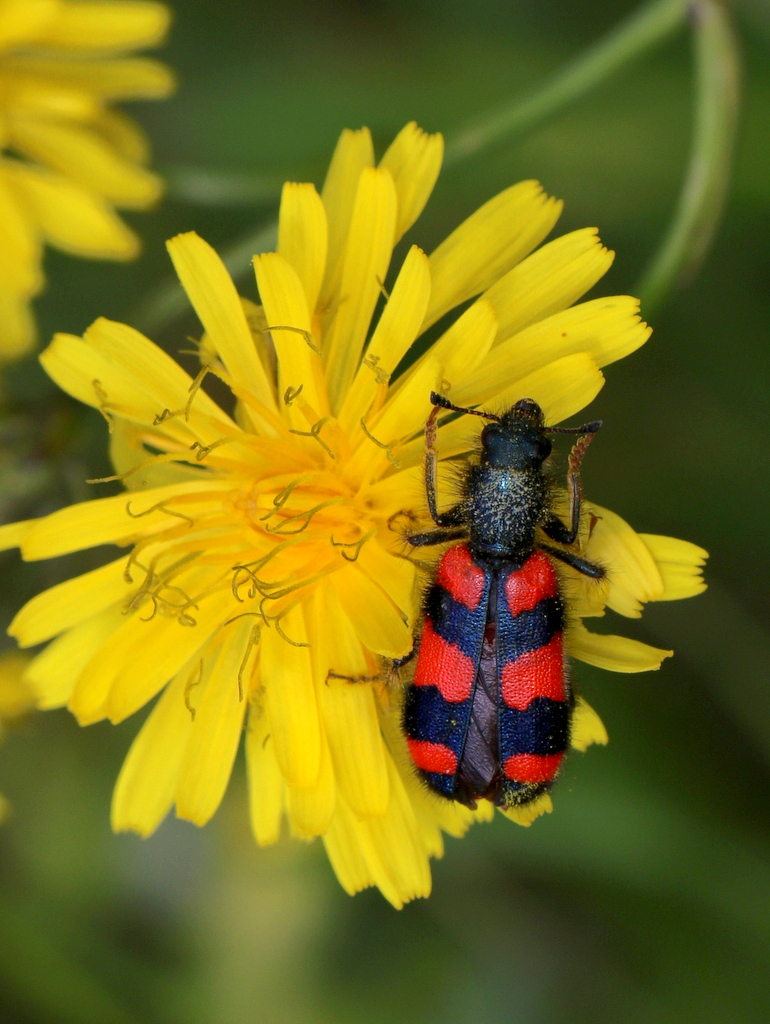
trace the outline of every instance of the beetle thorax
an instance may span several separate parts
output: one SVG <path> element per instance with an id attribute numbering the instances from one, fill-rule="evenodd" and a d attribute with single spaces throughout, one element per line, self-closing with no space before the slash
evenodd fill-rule
<path id="1" fill-rule="evenodd" d="M 503 469 L 484 465 L 473 467 L 468 477 L 467 496 L 467 511 L 470 529 L 470 550 L 481 556 L 501 557 L 514 562 L 523 562 L 533 549 L 536 529 L 547 511 L 547 485 L 544 473 L 540 467 L 516 470 L 508 468 Z"/>

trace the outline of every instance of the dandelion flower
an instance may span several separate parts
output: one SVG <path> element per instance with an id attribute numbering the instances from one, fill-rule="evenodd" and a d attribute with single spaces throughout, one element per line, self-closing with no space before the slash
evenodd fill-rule
<path id="1" fill-rule="evenodd" d="M 531 180 L 509 187 L 470 216 L 429 257 L 414 244 L 396 272 L 390 266 L 394 246 L 422 212 L 440 170 L 443 140 L 408 124 L 376 166 L 368 130 L 343 132 L 320 196 L 312 184 L 285 184 L 280 209 L 278 251 L 254 257 L 261 306 L 240 298 L 218 255 L 192 232 L 169 241 L 171 259 L 205 330 L 200 343 L 201 371 L 194 380 L 154 344 L 128 326 L 99 319 L 81 338 L 58 334 L 41 359 L 54 381 L 109 420 L 113 463 L 130 493 L 86 502 L 0 531 L 2 546 L 20 545 L 24 558 L 37 560 L 108 542 L 128 548 L 119 559 L 37 596 L 20 611 L 10 630 L 23 646 L 56 639 L 31 662 L 26 676 L 42 709 L 67 705 L 83 725 L 106 718 L 118 723 L 161 694 L 134 741 L 116 785 L 112 826 L 149 835 L 174 805 L 178 816 L 203 826 L 221 802 L 244 729 L 253 832 L 259 845 L 277 841 L 285 815 L 297 837 L 322 836 L 338 879 L 349 893 L 375 884 L 395 907 L 430 891 L 429 857 L 442 854 L 442 830 L 456 836 L 494 811 L 488 802 L 475 811 L 430 797 L 413 776 L 399 724 L 399 690 L 380 681 L 351 683 L 342 677 L 378 676 L 383 662 L 409 653 L 419 606 L 419 573 L 402 535 L 426 514 L 422 480 L 423 434 L 431 390 L 442 388 L 457 402 L 502 408 L 523 395 L 537 400 L 552 424 L 583 409 L 602 387 L 601 366 L 631 353 L 649 337 L 633 297 L 610 297 L 573 305 L 609 268 L 612 258 L 592 229 L 578 230 L 537 248 L 553 227 L 562 207 Z M 609 608 L 637 617 L 644 602 L 696 594 L 704 552 L 682 541 L 636 534 L 619 516 L 594 506 L 596 528 L 584 541 L 587 556 L 613 568 L 606 586 L 574 586 L 572 654 L 590 663 L 628 673 L 657 667 L 668 653 L 622 637 L 593 635 L 580 620 Z M 447 497 L 447 460 L 469 447 L 467 420 L 443 423 L 439 429 L 440 485 Z M 582 701 L 577 707 L 572 742 L 579 750 L 607 738 L 598 716 Z M 236 399 L 231 417 L 199 386 L 207 373 L 225 381 Z M 421 335 L 438 322 L 435 341 L 402 372 L 397 371 Z M 526 825 L 550 802 L 508 814 Z M 475 297 L 459 317 L 446 314 Z"/>
<path id="2" fill-rule="evenodd" d="M 161 180 L 147 169 L 148 145 L 140 129 L 126 116 L 110 108 L 112 101 L 166 96 L 174 85 L 169 70 L 155 61 L 121 54 L 161 42 L 168 26 L 169 12 L 162 4 L 129 0 L 5 0 L 0 9 L 0 220 L 0 361 L 19 357 L 32 347 L 36 334 L 29 301 L 42 289 L 42 247 L 45 242 L 81 257 L 127 260 L 136 256 L 139 240 L 114 212 L 114 206 L 140 210 L 152 205 L 161 193 Z"/>

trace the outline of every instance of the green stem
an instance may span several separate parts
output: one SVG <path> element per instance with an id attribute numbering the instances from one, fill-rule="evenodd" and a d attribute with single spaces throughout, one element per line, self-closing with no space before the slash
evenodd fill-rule
<path id="1" fill-rule="evenodd" d="M 510 103 L 473 121 L 446 143 L 445 166 L 457 163 L 504 139 L 523 132 L 582 97 L 634 59 L 662 43 L 684 25 L 689 5 L 688 0 L 655 0 L 638 10 L 592 47 L 560 69 L 545 85 L 525 99 Z"/>
<path id="2" fill-rule="evenodd" d="M 646 314 L 659 307 L 673 290 L 690 282 L 696 275 L 708 252 L 724 208 L 729 183 L 739 106 L 740 59 L 737 41 L 725 8 L 715 0 L 696 0 L 691 4 L 696 70 L 696 96 L 693 141 L 687 173 L 670 227 L 659 249 L 650 262 L 637 288 Z"/>

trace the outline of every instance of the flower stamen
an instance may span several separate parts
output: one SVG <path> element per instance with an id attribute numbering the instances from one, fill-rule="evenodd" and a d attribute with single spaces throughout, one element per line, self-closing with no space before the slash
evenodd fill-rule
<path id="1" fill-rule="evenodd" d="M 274 331 L 287 331 L 299 334 L 314 353 L 321 355 L 321 350 L 316 344 L 310 332 L 304 329 L 292 326 L 282 325 L 270 326 L 260 331 L 263 334 Z"/>
<path id="2" fill-rule="evenodd" d="M 389 383 L 391 376 L 392 375 L 379 366 L 381 356 L 372 354 L 363 358 L 362 363 L 373 371 L 376 383 L 381 386 Z"/>
<path id="3" fill-rule="evenodd" d="M 313 516 L 323 509 L 335 505 L 340 505 L 343 501 L 343 497 L 336 497 L 321 503 L 306 511 L 302 512 L 283 520 L 275 527 L 271 529 L 269 525 L 265 524 L 265 529 L 268 533 L 275 534 L 284 534 L 295 535 L 301 533 L 309 526 Z M 307 521 L 297 530 L 286 531 L 283 527 L 302 519 Z"/>
<path id="4" fill-rule="evenodd" d="M 295 488 L 305 481 L 302 477 L 286 485 L 273 499 L 273 509 L 268 511 L 268 513 L 261 517 L 259 521 L 264 522 L 281 510 Z"/>
<path id="5" fill-rule="evenodd" d="M 185 421 L 189 421 L 189 417 L 192 403 L 200 388 L 207 374 L 212 371 L 212 367 L 208 364 L 204 364 L 199 372 L 188 388 L 189 397 L 184 410 L 184 415 Z"/>
<path id="6" fill-rule="evenodd" d="M 191 691 L 201 683 L 203 675 L 203 670 L 204 666 L 203 659 L 199 660 L 197 678 L 193 678 L 192 673 L 189 678 L 184 691 L 184 699 L 185 705 L 191 715 L 191 720 L 194 722 L 196 714 L 196 710 L 190 702 L 190 697 Z"/>
<path id="7" fill-rule="evenodd" d="M 140 518 L 150 514 L 155 511 L 161 511 L 168 515 L 182 519 L 187 521 L 192 529 L 195 525 L 193 518 L 185 514 L 167 508 L 164 502 L 159 502 L 144 511 L 139 513 L 133 513 L 130 508 L 131 501 L 126 502 L 126 512 L 132 519 Z"/>
<path id="8" fill-rule="evenodd" d="M 376 446 L 385 451 L 387 458 L 395 468 L 400 468 L 401 464 L 394 455 L 390 447 L 375 437 L 368 429 L 362 416 L 360 420 L 360 424 L 363 431 L 367 438 L 373 442 Z"/>
<path id="9" fill-rule="evenodd" d="M 318 441 L 327 453 L 331 459 L 335 460 L 336 457 L 333 451 L 319 435 L 321 430 L 331 417 L 326 416 L 322 418 L 312 425 L 310 431 L 303 431 L 296 429 L 290 429 L 290 433 L 300 436 L 311 437 Z"/>
<path id="10" fill-rule="evenodd" d="M 153 420 L 153 425 L 156 426 L 160 425 L 169 419 L 180 415 L 186 411 L 184 408 L 173 411 L 166 407 L 160 414 L 156 414 Z"/>
<path id="11" fill-rule="evenodd" d="M 109 432 L 112 433 L 113 429 L 113 421 L 108 409 L 108 395 L 98 379 L 94 379 L 91 383 L 98 400 L 98 407 L 100 412 L 106 421 L 108 425 Z"/>
<path id="12" fill-rule="evenodd" d="M 239 441 L 243 439 L 236 435 L 220 438 L 208 445 L 205 445 L 198 441 L 193 442 L 189 447 L 189 451 L 196 451 L 196 461 L 201 462 L 214 450 L 219 447 L 230 442 Z"/>
<path id="13" fill-rule="evenodd" d="M 275 628 L 281 638 L 292 646 L 299 648 L 309 648 L 310 644 L 306 642 L 301 642 L 295 641 L 288 636 L 280 625 L 280 619 L 277 617 L 272 619 Z"/>
<path id="14" fill-rule="evenodd" d="M 364 544 L 375 536 L 377 532 L 377 528 L 375 527 L 362 536 L 358 541 L 352 542 L 336 542 L 332 534 L 330 541 L 333 547 L 346 548 L 351 547 L 355 549 L 354 554 L 349 555 L 344 551 L 340 552 L 341 556 L 346 560 L 354 563 L 357 559 Z"/>

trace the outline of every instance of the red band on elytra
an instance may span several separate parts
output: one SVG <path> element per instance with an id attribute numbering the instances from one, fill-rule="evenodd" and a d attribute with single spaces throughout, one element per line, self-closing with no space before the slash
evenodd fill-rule
<path id="1" fill-rule="evenodd" d="M 453 775 L 457 770 L 458 759 L 454 752 L 448 747 L 442 744 L 426 741 L 407 739 L 409 750 L 415 765 L 419 768 L 430 772 L 447 775 Z"/>
<path id="2" fill-rule="evenodd" d="M 449 643 L 436 633 L 430 619 L 426 619 L 421 639 L 419 654 L 414 680 L 416 686 L 436 686 L 444 699 L 452 703 L 458 703 L 470 698 L 475 672 L 474 661 L 454 645 Z"/>
<path id="3" fill-rule="evenodd" d="M 449 549 L 442 558 L 435 581 L 451 595 L 453 599 L 473 611 L 477 608 L 483 595 L 486 577 L 484 571 L 474 563 L 466 545 L 462 544 Z"/>
<path id="4" fill-rule="evenodd" d="M 510 612 L 514 617 L 523 611 L 531 610 L 543 599 L 556 596 L 558 592 L 558 579 L 552 565 L 546 556 L 539 552 L 534 552 L 521 569 L 510 574 L 506 579 L 505 588 L 507 601 Z"/>
<path id="5" fill-rule="evenodd" d="M 544 697 L 563 702 L 566 696 L 564 680 L 563 642 L 561 633 L 557 633 L 546 646 L 523 654 L 503 666 L 501 674 L 501 689 L 503 700 L 508 707 L 524 711 L 536 697 Z"/>
<path id="6" fill-rule="evenodd" d="M 504 763 L 504 772 L 507 779 L 518 782 L 536 784 L 552 781 L 556 775 L 564 755 L 562 753 L 546 755 L 526 754 L 511 755 Z"/>

